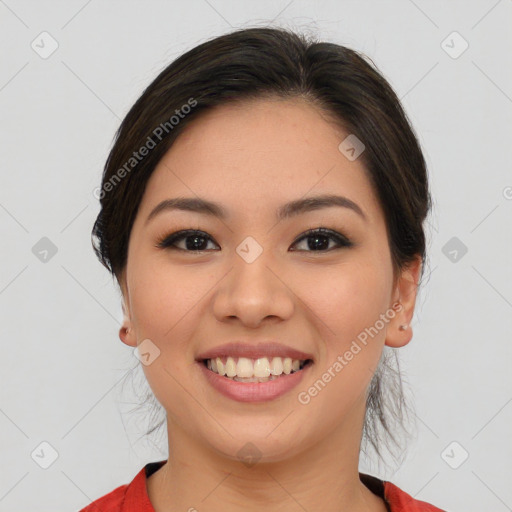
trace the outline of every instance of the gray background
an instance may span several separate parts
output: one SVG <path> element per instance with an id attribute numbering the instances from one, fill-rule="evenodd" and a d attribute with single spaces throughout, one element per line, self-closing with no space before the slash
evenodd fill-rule
<path id="1" fill-rule="evenodd" d="M 235 28 L 270 23 L 315 32 L 319 37 L 358 49 L 372 58 L 397 92 L 419 136 L 428 163 L 435 206 L 427 227 L 430 260 L 413 323 L 414 338 L 400 353 L 409 396 L 417 415 L 417 431 L 403 466 L 379 470 L 363 459 L 361 469 L 391 480 L 412 495 L 451 511 L 512 510 L 511 374 L 512 348 L 512 178 L 510 155 L 512 116 L 512 1 L 325 1 L 277 0 L 253 2 L 220 0 L 162 1 L 0 1 L 1 65 L 0 73 L 1 151 L 0 227 L 3 241 L 0 251 L 0 332 L 2 343 L 0 401 L 0 512 L 76 510 L 121 484 L 128 483 L 146 462 L 167 458 L 166 437 L 141 438 L 149 411 L 130 411 L 139 399 L 125 376 L 140 363 L 117 336 L 122 317 L 118 291 L 91 251 L 90 232 L 99 206 L 94 194 L 117 125 L 146 85 L 175 57 L 206 39 Z M 146 389 L 143 380 L 135 380 L 139 395 Z M 43 54 L 51 50 L 54 39 L 59 46 L 50 56 Z M 52 464 L 52 449 L 58 456 Z"/>

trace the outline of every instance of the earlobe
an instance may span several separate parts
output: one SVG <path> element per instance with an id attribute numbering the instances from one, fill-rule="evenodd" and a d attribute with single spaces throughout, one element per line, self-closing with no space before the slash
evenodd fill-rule
<path id="1" fill-rule="evenodd" d="M 392 347 L 397 348 L 404 346 L 409 343 L 412 338 L 412 329 L 409 323 L 401 323 L 399 324 L 396 322 L 397 318 L 396 316 L 390 323 L 387 330 L 385 345 Z M 398 312 L 397 316 L 401 314 Z"/>
<path id="2" fill-rule="evenodd" d="M 136 347 L 137 345 L 136 337 L 135 336 L 132 328 L 131 328 L 124 322 L 122 327 L 119 330 L 119 337 L 122 342 L 129 346 Z"/>
<path id="3" fill-rule="evenodd" d="M 137 342 L 135 334 L 131 325 L 130 315 L 126 306 L 124 296 L 122 302 L 122 307 L 124 318 L 123 323 L 119 331 L 119 337 L 122 342 L 129 346 L 135 347 L 137 346 Z"/>
<path id="4" fill-rule="evenodd" d="M 392 308 L 395 312 L 394 316 L 389 323 L 386 334 L 386 338 L 385 345 L 396 348 L 404 346 L 411 340 L 413 334 L 411 324 L 414 312 L 420 273 L 422 262 L 419 256 L 403 270 L 398 280 L 394 293 L 395 299 L 393 303 L 394 307 Z"/>

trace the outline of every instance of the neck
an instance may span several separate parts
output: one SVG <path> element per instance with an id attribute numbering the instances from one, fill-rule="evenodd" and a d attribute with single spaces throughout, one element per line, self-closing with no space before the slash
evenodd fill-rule
<path id="1" fill-rule="evenodd" d="M 248 467 L 239 461 L 221 455 L 209 446 L 200 443 L 186 431 L 168 421 L 168 430 L 170 453 L 167 463 L 147 480 L 148 494 L 156 512 L 169 512 L 197 509 L 212 512 L 232 512 L 242 510 L 249 512 L 256 512 L 264 509 L 268 512 L 282 512 L 292 510 L 321 510 L 325 512 L 349 511 L 354 512 L 385 512 L 386 508 L 383 500 L 368 490 L 359 479 L 358 465 L 362 419 L 361 414 L 353 421 L 347 421 L 315 444 L 284 459 L 271 462 L 259 461 Z"/>

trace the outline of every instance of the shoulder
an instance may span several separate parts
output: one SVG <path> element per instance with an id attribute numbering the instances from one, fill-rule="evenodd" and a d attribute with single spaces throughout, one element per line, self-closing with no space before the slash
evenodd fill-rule
<path id="1" fill-rule="evenodd" d="M 144 466 L 137 474 L 129 484 L 120 485 L 109 493 L 95 500 L 78 512 L 154 512 L 147 495 L 146 488 L 146 466 Z"/>
<path id="2" fill-rule="evenodd" d="M 383 499 L 389 512 L 447 512 L 426 502 L 417 500 L 392 483 L 381 479 L 375 476 L 364 473 L 359 473 L 360 479 L 367 488 L 375 494 Z"/>
<path id="3" fill-rule="evenodd" d="M 98 512 L 100 511 L 117 512 L 122 510 L 122 506 L 124 502 L 127 488 L 129 484 L 125 484 L 118 487 L 107 494 L 97 499 L 78 512 Z"/>
<path id="4" fill-rule="evenodd" d="M 384 490 L 385 498 L 389 505 L 391 512 L 446 512 L 427 502 L 414 499 L 414 498 L 389 481 L 384 481 Z"/>

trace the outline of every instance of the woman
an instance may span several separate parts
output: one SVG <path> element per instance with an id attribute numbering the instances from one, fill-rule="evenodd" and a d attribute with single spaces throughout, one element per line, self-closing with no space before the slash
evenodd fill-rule
<path id="1" fill-rule="evenodd" d="M 313 510 L 362 512 L 440 511 L 427 503 L 416 500 L 391 483 L 357 471 L 363 433 L 379 453 L 378 422 L 395 438 L 384 410 L 403 410 L 401 390 L 383 385 L 388 355 L 412 340 L 411 320 L 426 254 L 423 224 L 431 205 L 425 163 L 419 144 L 394 92 L 378 71 L 356 52 L 339 45 L 312 41 L 290 31 L 268 28 L 239 30 L 198 45 L 174 61 L 149 85 L 122 122 L 106 164 L 99 196 L 102 207 L 93 229 L 95 253 L 121 286 L 125 318 L 119 336 L 126 345 L 137 348 L 149 386 L 166 411 L 169 459 L 147 464 L 131 481 L 85 507 L 82 512 L 97 510 L 150 512 L 199 511 Z"/>

